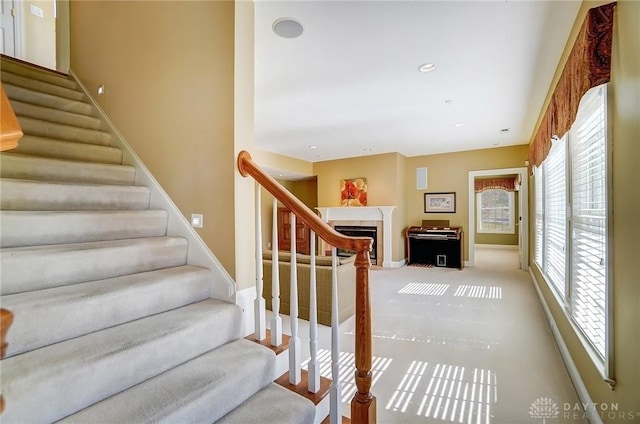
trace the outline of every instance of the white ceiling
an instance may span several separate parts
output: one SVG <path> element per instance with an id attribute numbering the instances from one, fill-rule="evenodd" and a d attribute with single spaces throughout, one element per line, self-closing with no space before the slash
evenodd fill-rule
<path id="1" fill-rule="evenodd" d="M 313 162 L 392 152 L 413 156 L 523 144 L 529 141 L 557 65 L 580 5 L 580 1 L 509 0 L 505 1 L 274 1 L 257 0 L 255 10 L 255 145 L 260 149 Z M 294 18 L 304 26 L 304 33 L 296 39 L 281 38 L 272 31 L 273 22 L 283 17 Z M 437 70 L 422 74 L 416 69 L 425 62 L 437 64 Z M 500 133 L 503 128 L 511 129 L 507 134 Z"/>

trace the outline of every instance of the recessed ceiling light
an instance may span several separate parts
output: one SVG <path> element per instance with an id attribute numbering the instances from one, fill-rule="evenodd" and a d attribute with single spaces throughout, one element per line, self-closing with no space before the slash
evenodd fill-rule
<path id="1" fill-rule="evenodd" d="M 462 127 L 466 124 L 462 123 L 455 123 L 454 126 L 457 127 Z"/>
<path id="2" fill-rule="evenodd" d="M 427 63 L 420 65 L 418 68 L 419 71 L 423 73 L 431 72 L 435 70 L 437 66 L 435 64 L 431 63 Z"/>
<path id="3" fill-rule="evenodd" d="M 510 132 L 510 128 L 502 128 L 500 131 L 501 134 L 505 134 Z"/>
<path id="4" fill-rule="evenodd" d="M 317 146 L 315 145 L 311 145 L 307 147 L 309 147 L 309 149 L 317 149 Z"/>
<path id="5" fill-rule="evenodd" d="M 291 18 L 282 18 L 275 21 L 272 27 L 274 33 L 284 38 L 296 38 L 300 36 L 303 32 L 303 28 L 301 24 L 297 21 Z"/>

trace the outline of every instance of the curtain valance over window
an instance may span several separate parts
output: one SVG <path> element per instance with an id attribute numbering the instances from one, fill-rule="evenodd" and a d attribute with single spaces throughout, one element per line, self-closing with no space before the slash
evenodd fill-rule
<path id="1" fill-rule="evenodd" d="M 546 157 L 550 149 L 552 137 L 562 138 L 569 129 L 575 120 L 581 98 L 590 88 L 606 83 L 610 81 L 612 40 L 614 15 L 616 2 L 589 9 L 553 94 L 549 105 L 532 140 L 529 150 L 529 157 L 530 167 L 539 166 Z"/>
<path id="2" fill-rule="evenodd" d="M 507 191 L 515 191 L 516 183 L 516 178 L 513 177 L 509 178 L 502 178 L 480 179 L 476 179 L 474 183 L 476 193 L 491 189 L 501 189 Z"/>

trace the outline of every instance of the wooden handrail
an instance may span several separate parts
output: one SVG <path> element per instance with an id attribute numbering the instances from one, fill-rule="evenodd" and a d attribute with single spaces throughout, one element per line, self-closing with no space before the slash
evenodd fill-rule
<path id="1" fill-rule="evenodd" d="M 356 256 L 354 264 L 356 269 L 355 340 L 355 372 L 356 392 L 351 402 L 351 421 L 355 424 L 371 424 L 376 422 L 376 399 L 370 391 L 372 383 L 372 344 L 371 321 L 371 306 L 369 290 L 369 271 L 371 264 L 369 253 L 372 247 L 373 241 L 370 237 L 350 237 L 337 232 L 304 204 L 258 166 L 247 151 L 241 151 L 238 156 L 237 164 L 240 174 L 245 177 L 251 176 L 263 187 L 291 211 L 314 232 L 333 247 L 356 251 Z"/>
<path id="2" fill-rule="evenodd" d="M 242 176 L 246 177 L 250 175 L 261 185 L 297 216 L 301 220 L 305 223 L 320 237 L 331 245 L 337 248 L 357 251 L 370 251 L 373 242 L 371 238 L 367 237 L 349 237 L 337 232 L 323 221 L 319 216 L 310 210 L 307 206 L 294 196 L 285 188 L 281 185 L 272 177 L 264 172 L 251 158 L 250 154 L 246 151 L 241 151 L 238 157 L 238 169 Z"/>
<path id="3" fill-rule="evenodd" d="M 8 344 L 5 340 L 6 339 L 6 335 L 13 321 L 13 314 L 9 310 L 5 309 L 0 309 L 0 349 L 0 359 L 4 358 Z M 4 409 L 4 401 L 1 395 L 0 398 L 0 414 Z"/>
<path id="4" fill-rule="evenodd" d="M 20 125 L 10 103 L 3 86 L 0 82 L 0 151 L 10 150 L 16 148 L 18 145 L 18 141 L 23 135 Z"/>

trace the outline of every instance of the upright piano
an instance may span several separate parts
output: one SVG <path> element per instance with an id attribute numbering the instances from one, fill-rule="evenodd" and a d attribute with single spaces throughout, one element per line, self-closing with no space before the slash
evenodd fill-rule
<path id="1" fill-rule="evenodd" d="M 422 226 L 413 226 L 408 229 L 406 235 L 406 241 L 408 264 L 417 264 L 429 266 L 445 267 L 463 269 L 464 265 L 463 244 L 463 234 L 462 227 L 450 226 L 431 226 L 422 224 Z"/>

